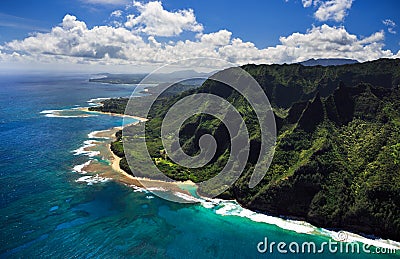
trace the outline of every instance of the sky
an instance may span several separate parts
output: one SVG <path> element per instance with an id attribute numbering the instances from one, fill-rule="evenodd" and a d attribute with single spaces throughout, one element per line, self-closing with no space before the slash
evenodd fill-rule
<path id="1" fill-rule="evenodd" d="M 251 0 L 242 1 L 222 0 L 215 1 L 195 0 L 132 1 L 128 0 L 1 0 L 0 5 L 0 69 L 5 70 L 83 70 L 104 72 L 127 71 L 145 72 L 168 63 L 187 58 L 204 57 L 221 59 L 240 65 L 250 63 L 282 64 L 299 62 L 312 58 L 351 58 L 361 62 L 383 58 L 400 58 L 400 21 L 398 13 L 400 1 L 396 0 Z"/>

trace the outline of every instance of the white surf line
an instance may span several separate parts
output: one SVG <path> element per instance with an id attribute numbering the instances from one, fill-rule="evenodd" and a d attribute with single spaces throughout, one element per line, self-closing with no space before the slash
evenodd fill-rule
<path id="1" fill-rule="evenodd" d="M 110 178 L 104 177 L 100 177 L 97 173 L 95 176 L 84 176 L 79 178 L 74 182 L 84 182 L 88 184 L 86 185 L 91 185 L 99 183 L 103 183 L 107 182 L 112 179 Z"/>
<path id="2" fill-rule="evenodd" d="M 86 174 L 87 172 L 83 170 L 84 167 L 89 165 L 93 160 L 90 160 L 82 164 L 74 166 L 73 169 L 73 171 L 81 174 Z"/>
<path id="3" fill-rule="evenodd" d="M 244 217 L 256 222 L 271 224 L 275 225 L 283 229 L 305 234 L 327 236 L 335 240 L 338 240 L 339 233 L 341 234 L 345 233 L 347 236 L 346 242 L 357 242 L 383 248 L 392 249 L 400 249 L 400 242 L 395 241 L 388 239 L 370 239 L 357 234 L 345 231 L 331 231 L 323 228 L 319 228 L 307 222 L 280 218 L 266 215 L 267 214 L 257 213 L 242 207 L 235 201 L 226 201 L 217 199 L 214 203 L 204 203 L 207 207 L 211 207 L 211 204 L 219 203 L 212 208 L 223 206 L 215 210 L 216 214 L 224 216 L 235 216 Z M 202 204 L 204 206 L 203 201 Z"/>
<path id="4" fill-rule="evenodd" d="M 91 147 L 96 146 L 95 142 L 98 142 L 95 140 L 86 140 L 82 143 L 84 143 L 84 145 L 77 149 L 72 151 L 74 154 L 75 155 L 85 155 L 89 157 L 93 157 L 99 155 L 100 153 L 100 151 L 88 151 L 84 149 Z"/>
<path id="5" fill-rule="evenodd" d="M 88 114 L 90 113 L 85 114 L 73 115 L 62 115 L 62 112 L 75 111 L 80 109 L 77 107 L 73 108 L 60 110 L 44 110 L 40 112 L 40 114 L 44 114 L 45 117 L 60 118 L 71 118 L 88 117 L 92 117 L 97 116 L 99 115 L 93 114 Z"/>
<path id="6" fill-rule="evenodd" d="M 331 231 L 323 228 L 319 228 L 307 222 L 303 221 L 284 219 L 260 213 L 258 213 L 242 207 L 237 201 L 233 200 L 212 199 L 204 198 L 205 197 L 197 198 L 186 194 L 175 192 L 174 195 L 187 201 L 198 202 L 204 207 L 208 209 L 212 209 L 217 214 L 223 216 L 236 216 L 250 219 L 251 221 L 273 225 L 275 225 L 279 228 L 304 234 L 317 235 L 329 237 L 335 240 L 338 240 L 339 233 L 348 235 L 345 242 L 358 242 L 376 247 L 391 249 L 400 249 L 400 243 L 389 239 L 370 239 L 357 234 L 345 231 Z"/>
<path id="7" fill-rule="evenodd" d="M 89 139 L 111 139 L 108 137 L 101 137 L 95 136 L 99 133 L 105 132 L 110 130 L 108 128 L 107 130 L 103 130 L 95 131 L 89 133 L 88 136 Z"/>

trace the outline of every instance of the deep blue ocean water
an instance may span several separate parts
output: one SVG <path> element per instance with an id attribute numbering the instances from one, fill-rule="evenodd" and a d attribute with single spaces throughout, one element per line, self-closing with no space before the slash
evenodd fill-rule
<path id="1" fill-rule="evenodd" d="M 0 258 L 41 257 L 55 257 L 64 258 L 79 257 L 120 258 L 126 257 L 151 258 L 276 258 L 318 257 L 321 255 L 305 254 L 281 254 L 277 252 L 261 254 L 257 251 L 257 244 L 267 237 L 269 241 L 302 242 L 314 242 L 318 244 L 329 241 L 329 236 L 302 234 L 276 226 L 276 225 L 253 221 L 245 217 L 231 216 L 221 212 L 220 207 L 208 208 L 199 204 L 186 205 L 169 202 L 143 192 L 136 192 L 131 188 L 112 181 L 90 185 L 76 182 L 80 175 L 71 169 L 76 165 L 81 164 L 89 159 L 84 156 L 75 156 L 72 151 L 78 149 L 87 138 L 90 132 L 122 125 L 122 118 L 105 115 L 100 115 L 89 117 L 47 117 L 42 111 L 69 109 L 79 106 L 88 106 L 87 101 L 94 98 L 128 96 L 133 90 L 132 86 L 89 83 L 87 75 L 50 76 L 46 75 L 1 75 L 0 80 L 0 219 Z M 350 257 L 367 258 L 373 255 L 359 254 L 330 253 L 326 250 L 324 257 Z M 379 258 L 390 258 L 395 255 L 379 255 Z"/>

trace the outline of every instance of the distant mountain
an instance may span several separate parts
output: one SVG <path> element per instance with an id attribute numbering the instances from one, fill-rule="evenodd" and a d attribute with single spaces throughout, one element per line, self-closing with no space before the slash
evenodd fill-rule
<path id="1" fill-rule="evenodd" d="M 112 84 L 137 84 L 141 82 L 145 77 L 148 74 L 114 74 L 105 73 L 101 74 L 98 74 L 93 77 L 89 79 L 89 82 L 105 83 Z"/>
<path id="2" fill-rule="evenodd" d="M 216 72 L 217 71 L 214 71 L 206 73 L 198 72 L 194 70 L 183 70 L 179 71 L 175 71 L 170 73 L 163 73 L 156 75 L 162 78 L 161 79 L 169 78 L 170 79 L 178 79 L 197 78 L 207 78 Z"/>
<path id="3" fill-rule="evenodd" d="M 326 66 L 333 66 L 344 65 L 360 63 L 358 61 L 353 59 L 335 58 L 325 58 L 323 59 L 311 59 L 298 63 L 304 66 L 319 66 L 317 65 Z"/>
<path id="4" fill-rule="evenodd" d="M 159 73 L 153 74 L 148 78 L 146 79 L 145 83 L 154 83 L 154 84 L 170 82 L 178 82 L 184 80 L 183 84 L 197 85 L 201 85 L 209 76 L 215 73 L 215 71 L 206 73 L 199 72 L 192 70 L 183 70 L 167 73 Z M 89 82 L 94 82 L 114 84 L 137 84 L 141 83 L 143 79 L 145 79 L 148 74 L 112 74 L 104 73 L 102 74 L 96 74 L 93 78 L 89 79 Z"/>

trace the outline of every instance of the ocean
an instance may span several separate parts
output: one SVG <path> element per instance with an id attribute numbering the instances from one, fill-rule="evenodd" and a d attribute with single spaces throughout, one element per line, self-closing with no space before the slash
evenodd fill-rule
<path id="1" fill-rule="evenodd" d="M 114 116 L 79 112 L 76 108 L 89 106 L 97 98 L 130 96 L 135 86 L 94 83 L 87 82 L 91 75 L 0 75 L 0 180 L 0 258 L 50 257 L 67 258 L 75 257 L 122 258 L 128 257 L 145 258 L 297 258 L 320 257 L 322 253 L 325 258 L 342 257 L 371 258 L 376 256 L 376 247 L 370 247 L 370 255 L 361 250 L 363 243 L 377 244 L 380 252 L 379 258 L 393 258 L 397 255 L 389 254 L 387 242 L 365 239 L 355 236 L 349 237 L 359 241 L 360 253 L 325 249 L 319 252 L 290 251 L 289 244 L 298 243 L 301 249 L 303 242 L 315 243 L 318 249 L 325 242 L 334 242 L 335 232 L 317 228 L 303 222 L 296 222 L 267 216 L 243 209 L 233 201 L 202 201 L 196 204 L 179 204 L 164 200 L 144 190 L 127 186 L 109 179 L 101 181 L 78 181 L 83 175 L 75 168 L 92 159 L 102 160 L 94 154 L 90 157 L 85 153 L 77 152 L 90 138 L 89 133 L 123 125 L 123 118 Z M 285 241 L 287 253 L 278 251 L 277 244 Z M 266 239 L 270 248 L 271 242 L 276 243 L 272 250 L 264 248 Z"/>

